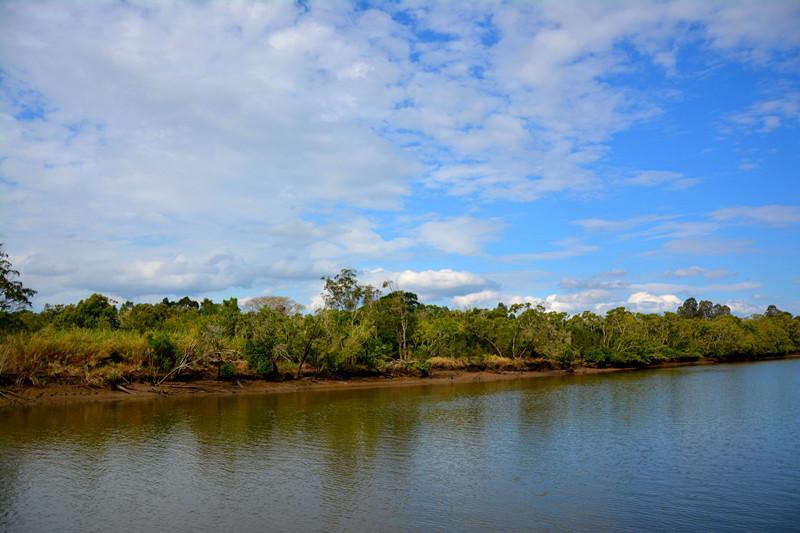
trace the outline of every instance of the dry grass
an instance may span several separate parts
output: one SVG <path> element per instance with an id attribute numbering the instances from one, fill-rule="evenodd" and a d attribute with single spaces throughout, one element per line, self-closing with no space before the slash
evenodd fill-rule
<path id="1" fill-rule="evenodd" d="M 0 346 L 0 376 L 10 377 L 18 383 L 37 384 L 54 380 L 60 380 L 100 386 L 130 379 L 141 379 L 154 374 L 157 370 L 153 368 L 147 337 L 136 332 L 117 330 L 97 330 L 75 329 L 54 331 L 44 330 L 32 333 L 23 333 L 6 336 Z M 180 350 L 187 349 L 192 341 L 188 338 L 177 338 L 176 343 Z"/>
<path id="2" fill-rule="evenodd" d="M 427 362 L 431 364 L 431 369 L 444 370 L 462 370 L 466 368 L 469 362 L 453 358 L 441 357 L 434 357 L 427 360 Z"/>

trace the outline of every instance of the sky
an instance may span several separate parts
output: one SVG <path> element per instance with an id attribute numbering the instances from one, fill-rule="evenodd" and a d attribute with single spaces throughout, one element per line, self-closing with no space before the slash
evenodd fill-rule
<path id="1" fill-rule="evenodd" d="M 362 282 L 379 286 L 385 281 L 418 294 L 422 302 L 462 309 L 528 302 L 562 313 L 604 312 L 620 306 L 642 313 L 673 311 L 689 296 L 727 305 L 740 317 L 764 311 L 768 304 L 800 315 L 800 1 L 695 2 L 503 2 L 73 1 L 5 1 L 0 2 L 0 238 L 24 285 L 38 291 L 32 306 L 72 303 L 99 292 L 118 301 L 153 302 L 185 296 L 215 299 L 286 295 L 311 308 L 320 302 L 321 278 L 352 268 Z"/>

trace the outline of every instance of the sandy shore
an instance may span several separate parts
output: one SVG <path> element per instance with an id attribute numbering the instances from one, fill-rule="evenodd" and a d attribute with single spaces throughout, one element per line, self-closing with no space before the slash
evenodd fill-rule
<path id="1" fill-rule="evenodd" d="M 128 383 L 110 388 L 100 388 L 74 384 L 50 384 L 43 386 L 12 386 L 0 387 L 0 405 L 21 406 L 48 403 L 57 403 L 81 401 L 118 401 L 149 400 L 168 397 L 246 394 L 277 394 L 316 390 L 333 390 L 444 384 L 529 379 L 560 375 L 595 374 L 634 370 L 627 368 L 607 368 L 577 367 L 565 370 L 527 371 L 499 371 L 435 370 L 425 377 L 404 376 L 392 377 L 377 376 L 330 379 L 315 379 L 310 377 L 280 382 L 271 382 L 253 379 L 246 379 L 227 381 L 205 380 L 195 380 L 187 382 L 166 382 L 160 385 L 144 383 Z M 713 364 L 712 360 L 702 360 L 688 363 L 671 363 L 648 367 L 653 368 Z"/>

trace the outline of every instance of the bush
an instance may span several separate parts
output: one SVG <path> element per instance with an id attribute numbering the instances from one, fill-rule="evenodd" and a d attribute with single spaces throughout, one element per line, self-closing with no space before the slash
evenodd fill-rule
<path id="1" fill-rule="evenodd" d="M 235 374 L 235 368 L 233 364 L 229 363 L 225 363 L 220 367 L 219 371 L 219 375 L 221 380 L 229 380 L 233 378 Z"/>
<path id="2" fill-rule="evenodd" d="M 599 367 L 609 366 L 619 362 L 620 358 L 618 352 L 611 348 L 595 348 L 587 353 L 584 358 L 587 363 L 595 364 Z"/>
<path id="3" fill-rule="evenodd" d="M 244 350 L 245 357 L 248 362 L 249 367 L 259 374 L 266 377 L 270 375 L 273 369 L 273 365 L 270 355 L 267 351 L 267 346 L 252 339 L 246 339 Z"/>
<path id="4" fill-rule="evenodd" d="M 147 335 L 147 341 L 151 354 L 156 365 L 163 371 L 168 371 L 173 368 L 177 363 L 177 346 L 166 332 L 158 332 L 156 333 Z"/>
<path id="5" fill-rule="evenodd" d="M 423 376 L 427 376 L 431 369 L 431 365 L 430 361 L 426 361 L 424 362 L 417 362 L 415 366 L 423 375 Z"/>

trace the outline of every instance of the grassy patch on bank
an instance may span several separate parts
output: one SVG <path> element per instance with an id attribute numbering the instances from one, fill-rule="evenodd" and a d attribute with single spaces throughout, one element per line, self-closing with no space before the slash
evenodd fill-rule
<path id="1" fill-rule="evenodd" d="M 115 330 L 72 329 L 51 331 L 45 330 L 7 335 L 0 346 L 0 375 L 12 379 L 18 383 L 38 384 L 47 381 L 60 380 L 98 386 L 130 379 L 140 380 L 159 375 L 164 370 L 157 362 L 147 336 L 133 331 Z M 176 336 L 174 342 L 177 351 L 188 348 L 191 344 L 191 338 Z"/>

